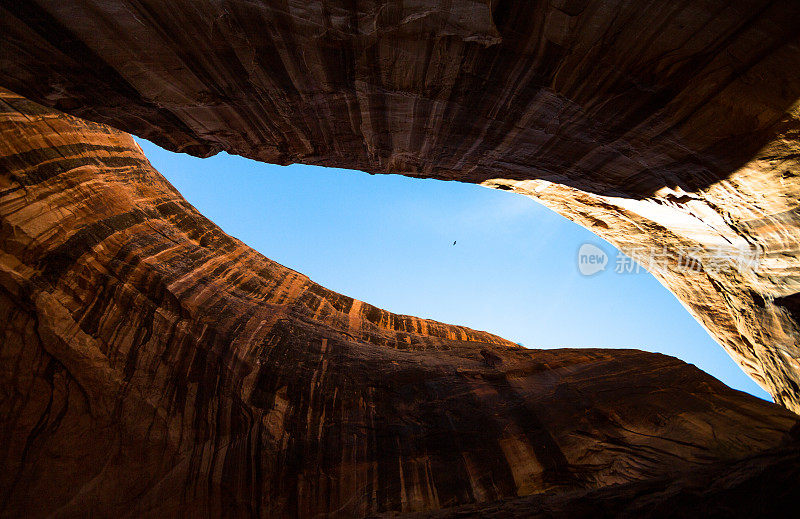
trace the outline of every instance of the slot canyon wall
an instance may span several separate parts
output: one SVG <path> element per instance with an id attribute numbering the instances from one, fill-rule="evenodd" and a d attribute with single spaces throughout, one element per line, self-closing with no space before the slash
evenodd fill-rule
<path id="1" fill-rule="evenodd" d="M 719 514 L 789 505 L 800 486 L 797 415 L 800 405 L 798 261 L 800 5 L 789 0 L 720 2 L 575 0 L 543 2 L 316 2 L 89 0 L 49 2 L 0 1 L 0 104 L 0 460 L 0 516 L 78 516 L 89 510 L 101 516 L 356 516 L 397 512 L 486 513 L 655 514 L 704 507 Z M 690 271 L 673 262 L 651 269 L 750 374 L 788 410 L 735 391 L 677 359 L 631 350 L 526 350 L 488 333 L 390 313 L 325 289 L 229 237 L 195 210 L 153 168 L 123 129 L 172 149 L 202 156 L 224 150 L 271 163 L 298 162 L 478 183 L 531 196 L 631 253 L 644 247 L 671 252 L 694 250 L 703 268 Z M 718 251 L 759 253 L 759 267 L 710 260 Z"/>
<path id="2" fill-rule="evenodd" d="M 792 0 L 668 0 L 434 1 L 384 2 L 83 0 L 63 1 L 0 2 L 0 85 L 45 105 L 139 135 L 172 150 L 204 156 L 223 150 L 279 165 L 295 162 L 478 183 L 526 194 L 587 227 L 629 254 L 646 247 L 679 257 L 687 249 L 707 267 L 688 272 L 671 262 L 651 269 L 758 383 L 789 409 L 800 411 L 798 232 L 798 100 L 800 96 L 800 4 Z M 756 265 L 717 261 L 719 256 L 736 258 L 743 251 L 761 258 Z"/>
<path id="3" fill-rule="evenodd" d="M 742 463 L 760 468 L 722 487 L 723 495 L 755 485 L 749 478 L 762 472 L 781 483 L 772 505 L 791 503 L 800 487 L 800 477 L 783 481 L 786 463 L 800 468 L 799 417 L 781 407 L 731 389 L 696 368 L 671 357 L 632 350 L 529 350 L 487 333 L 388 312 L 322 288 L 304 276 L 271 261 L 226 234 L 191 207 L 148 162 L 130 135 L 50 109 L 6 91 L 0 91 L 0 400 L 1 431 L 0 514 L 5 517 L 107 517 L 269 517 L 362 516 L 375 513 L 429 511 L 535 494 L 596 491 L 614 484 L 634 485 L 699 470 L 727 473 Z"/>

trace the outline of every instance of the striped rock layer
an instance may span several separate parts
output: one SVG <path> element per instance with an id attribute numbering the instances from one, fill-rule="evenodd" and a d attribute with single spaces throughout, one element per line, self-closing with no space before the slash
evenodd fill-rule
<path id="1" fill-rule="evenodd" d="M 295 162 L 478 183 L 526 194 L 590 229 L 631 255 L 663 258 L 649 267 L 745 370 L 785 407 L 800 412 L 800 264 L 800 200 L 800 105 L 800 4 L 795 0 L 561 0 L 526 2 L 511 0 L 396 1 L 286 0 L 32 0 L 0 3 L 0 85 L 38 102 L 145 137 L 167 148 L 203 156 L 222 150 L 263 161 L 284 164 Z"/>
<path id="2" fill-rule="evenodd" d="M 589 492 L 748 459 L 767 449 L 790 449 L 797 416 L 784 408 L 730 389 L 696 368 L 671 357 L 632 350 L 526 350 L 491 334 L 388 312 L 328 290 L 257 253 L 201 216 L 148 162 L 129 134 L 70 116 L 0 90 L 0 477 L 0 517 L 282 517 L 359 516 L 388 512 L 430 511 L 545 493 Z M 770 464 L 760 471 L 782 475 Z"/>

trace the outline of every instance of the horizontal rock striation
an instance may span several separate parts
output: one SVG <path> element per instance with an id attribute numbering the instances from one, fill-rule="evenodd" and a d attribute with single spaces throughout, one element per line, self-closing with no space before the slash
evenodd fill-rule
<path id="1" fill-rule="evenodd" d="M 0 85 L 49 106 L 140 135 L 170 149 L 204 156 L 223 150 L 280 165 L 295 162 L 478 183 L 514 190 L 539 200 L 632 254 L 644 247 L 677 256 L 686 248 L 699 257 L 700 268 L 690 272 L 669 264 L 653 271 L 745 369 L 785 407 L 800 411 L 800 278 L 798 274 L 799 114 L 800 84 L 800 4 L 793 0 L 603 0 L 404 2 L 145 0 L 32 1 L 0 4 Z M 756 266 L 729 259 L 743 251 L 760 257 Z"/>
<path id="2" fill-rule="evenodd" d="M 491 334 L 387 312 L 322 288 L 305 277 L 266 258 L 227 235 L 188 204 L 149 163 L 130 136 L 103 125 L 76 119 L 3 90 L 0 94 L 0 419 L 0 515 L 5 517 L 142 516 L 318 517 L 432 510 L 549 492 L 586 492 L 736 460 L 788 444 L 797 416 L 781 407 L 733 390 L 697 369 L 671 357 L 632 350 L 526 350 Z"/>

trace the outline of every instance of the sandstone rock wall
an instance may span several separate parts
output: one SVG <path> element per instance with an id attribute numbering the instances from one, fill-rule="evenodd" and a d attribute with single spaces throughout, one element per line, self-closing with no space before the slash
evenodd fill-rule
<path id="1" fill-rule="evenodd" d="M 3 90 L 0 94 L 0 380 L 0 516 L 7 517 L 175 517 L 352 517 L 377 513 L 433 510 L 547 492 L 582 492 L 737 460 L 789 442 L 796 414 L 733 389 L 675 358 L 632 350 L 526 350 L 491 334 L 387 312 L 322 288 L 304 276 L 271 261 L 226 234 L 192 208 L 148 162 L 130 136 L 106 126 L 76 119 Z"/>
<path id="2" fill-rule="evenodd" d="M 44 104 L 145 137 L 171 149 L 203 156 L 224 150 L 271 163 L 299 162 L 503 186 L 530 195 L 598 233 L 625 251 L 649 247 L 675 254 L 688 247 L 706 258 L 722 249 L 760 254 L 759 269 L 730 263 L 693 272 L 668 266 L 654 272 L 747 371 L 784 406 L 800 411 L 798 236 L 798 100 L 800 96 L 800 4 L 793 0 L 553 0 L 548 2 L 486 1 L 279 1 L 39 0 L 0 3 L 0 85 Z"/>

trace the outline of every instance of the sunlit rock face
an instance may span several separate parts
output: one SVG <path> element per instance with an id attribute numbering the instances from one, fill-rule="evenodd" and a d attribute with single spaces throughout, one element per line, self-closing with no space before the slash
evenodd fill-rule
<path id="1" fill-rule="evenodd" d="M 633 350 L 527 350 L 488 333 L 390 313 L 322 288 L 305 277 L 264 257 L 223 232 L 191 207 L 148 162 L 130 136 L 111 128 L 72 117 L 4 91 L 0 95 L 0 420 L 0 515 L 6 517 L 83 516 L 154 517 L 354 517 L 379 513 L 441 510 L 545 493 L 549 496 L 596 492 L 616 484 L 644 484 L 645 492 L 655 492 L 676 474 L 751 463 L 775 479 L 786 473 L 779 461 L 759 462 L 765 450 L 796 449 L 797 414 L 729 388 L 694 367 L 670 357 Z M 683 497 L 693 486 L 678 478 L 672 490 Z M 753 506 L 760 495 L 743 498 Z"/>
<path id="2" fill-rule="evenodd" d="M 140 135 L 173 150 L 204 156 L 223 150 L 264 161 L 284 164 L 295 162 L 481 183 L 525 193 L 584 225 L 630 254 L 652 249 L 673 259 L 651 269 L 745 370 L 786 407 L 800 411 L 798 228 L 798 100 L 800 96 L 800 4 L 794 0 L 557 0 L 538 2 L 460 0 L 399 2 L 147 0 L 6 1 L 0 9 L 0 85 L 52 107 Z M 700 258 L 700 268 L 689 271 L 679 266 L 685 250 Z M 755 265 L 734 259 L 741 253 L 759 256 Z"/>

